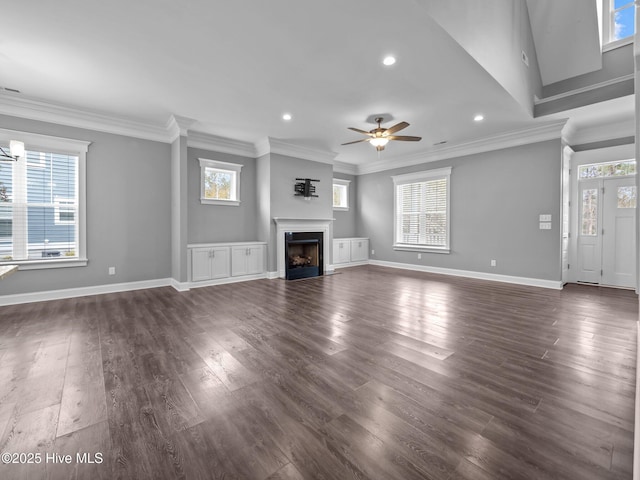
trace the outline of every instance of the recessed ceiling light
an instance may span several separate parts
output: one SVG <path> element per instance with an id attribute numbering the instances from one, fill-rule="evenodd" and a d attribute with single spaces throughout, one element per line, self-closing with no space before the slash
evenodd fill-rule
<path id="1" fill-rule="evenodd" d="M 392 56 L 388 56 L 383 59 L 383 64 L 386 66 L 390 66 L 396 63 L 396 58 Z"/>
<path id="2" fill-rule="evenodd" d="M 484 120 L 484 116 L 481 114 L 477 114 L 476 116 L 475 114 L 474 121 L 479 122 L 483 120 Z"/>
<path id="3" fill-rule="evenodd" d="M 292 115 L 288 113 L 286 113 L 282 115 L 282 119 L 286 121 L 288 121 L 292 119 Z"/>

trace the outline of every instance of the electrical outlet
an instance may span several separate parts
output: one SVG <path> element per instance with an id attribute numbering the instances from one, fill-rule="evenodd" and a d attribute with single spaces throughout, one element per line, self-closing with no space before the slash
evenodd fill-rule
<path id="1" fill-rule="evenodd" d="M 496 267 L 497 265 L 497 263 L 495 259 L 492 259 L 490 262 L 490 266 L 492 267 Z"/>
<path id="2" fill-rule="evenodd" d="M 422 254 L 420 253 L 418 253 L 417 256 L 418 259 L 421 259 L 422 258 Z"/>
<path id="3" fill-rule="evenodd" d="M 371 253 L 372 256 L 375 255 L 375 250 L 373 249 L 372 248 Z"/>
<path id="4" fill-rule="evenodd" d="M 115 267 L 109 267 L 108 270 L 108 274 L 110 275 L 114 275 L 116 274 L 115 269 Z"/>

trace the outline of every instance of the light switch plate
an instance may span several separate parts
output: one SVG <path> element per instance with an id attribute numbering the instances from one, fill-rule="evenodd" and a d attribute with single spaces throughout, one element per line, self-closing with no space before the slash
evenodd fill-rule
<path id="1" fill-rule="evenodd" d="M 540 214 L 539 217 L 539 221 L 542 222 L 551 222 L 552 218 L 552 215 L 550 214 Z"/>
<path id="2" fill-rule="evenodd" d="M 540 222 L 539 225 L 539 229 L 544 230 L 551 230 L 551 223 L 549 222 Z"/>

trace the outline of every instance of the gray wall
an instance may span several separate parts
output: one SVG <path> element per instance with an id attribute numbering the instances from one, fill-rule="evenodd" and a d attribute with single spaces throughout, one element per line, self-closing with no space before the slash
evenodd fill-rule
<path id="1" fill-rule="evenodd" d="M 349 189 L 349 211 L 343 211 L 333 210 L 333 217 L 335 220 L 333 223 L 333 238 L 346 238 L 356 236 L 356 221 L 358 204 L 357 199 L 357 176 L 347 174 L 334 172 L 333 177 L 339 179 L 350 180 Z"/>
<path id="2" fill-rule="evenodd" d="M 0 128 L 4 128 L 82 140 L 92 142 L 87 153 L 87 254 L 89 261 L 87 267 L 21 271 L 0 282 L 0 295 L 24 293 L 165 278 L 171 276 L 171 187 L 170 172 L 171 146 L 167 144 L 0 115 Z M 116 266 L 116 276 L 107 274 L 109 266 Z"/>
<path id="3" fill-rule="evenodd" d="M 560 139 L 540 143 L 429 163 L 416 166 L 359 176 L 357 193 L 359 209 L 356 234 L 370 238 L 370 248 L 376 252 L 372 259 L 395 262 L 560 281 L 560 206 L 561 144 Z M 422 260 L 417 260 L 417 252 L 393 251 L 393 184 L 391 175 L 428 170 L 452 165 L 451 184 L 451 254 L 422 253 Z M 552 230 L 539 230 L 539 214 L 553 214 Z M 497 259 L 497 267 L 489 267 L 491 259 Z"/>
<path id="4" fill-rule="evenodd" d="M 256 176 L 256 159 L 192 148 L 188 148 L 188 243 L 252 241 L 258 240 L 257 213 Z M 243 165 L 240 174 L 240 206 L 213 205 L 201 204 L 200 199 L 200 171 L 199 158 L 203 158 Z"/>

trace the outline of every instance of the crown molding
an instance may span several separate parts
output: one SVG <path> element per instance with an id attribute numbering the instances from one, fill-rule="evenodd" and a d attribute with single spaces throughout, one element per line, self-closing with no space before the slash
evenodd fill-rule
<path id="1" fill-rule="evenodd" d="M 333 167 L 334 172 L 353 175 L 358 175 L 358 165 L 338 161 L 334 161 L 333 163 L 334 169 Z"/>
<path id="2" fill-rule="evenodd" d="M 165 129 L 168 134 L 169 138 L 169 143 L 173 143 L 179 136 L 187 136 L 189 128 L 196 123 L 196 120 L 186 117 L 184 117 L 172 114 L 166 122 Z"/>
<path id="3" fill-rule="evenodd" d="M 253 143 L 240 141 L 205 133 L 190 130 L 187 139 L 187 144 L 189 147 L 196 148 L 247 157 L 256 158 L 256 148 Z"/>
<path id="4" fill-rule="evenodd" d="M 333 165 L 337 153 L 291 144 L 272 137 L 267 137 L 255 143 L 255 154 L 259 157 L 269 153 L 273 153 L 316 162 L 325 163 Z"/>
<path id="5" fill-rule="evenodd" d="M 603 141 L 618 138 L 635 136 L 635 118 L 629 118 L 629 119 L 613 123 L 607 123 L 573 131 L 571 136 L 568 139 L 570 145 L 579 145 Z"/>
<path id="6" fill-rule="evenodd" d="M 96 131 L 168 143 L 168 135 L 166 127 L 154 125 L 131 119 L 82 110 L 48 103 L 32 99 L 22 98 L 4 94 L 0 94 L 0 114 L 57 124 Z"/>
<path id="7" fill-rule="evenodd" d="M 566 119 L 525 129 L 507 132 L 502 134 L 444 147 L 436 151 L 424 151 L 401 157 L 394 157 L 358 166 L 358 174 L 374 173 L 404 167 L 412 166 L 446 159 L 459 157 L 535 143 L 553 139 L 558 139 L 562 137 L 562 131 L 567 121 Z"/>

